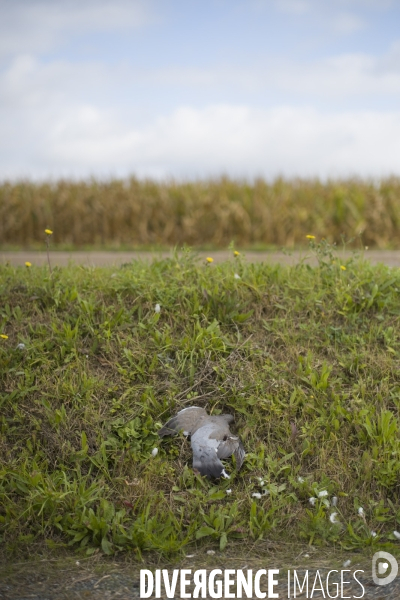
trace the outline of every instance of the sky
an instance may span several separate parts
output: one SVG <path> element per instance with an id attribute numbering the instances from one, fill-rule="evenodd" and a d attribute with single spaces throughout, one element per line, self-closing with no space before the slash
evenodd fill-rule
<path id="1" fill-rule="evenodd" d="M 126 177 L 189 180 L 226 175 L 235 178 L 315 177 L 325 178 L 358 177 L 377 178 L 400 174 L 400 0 L 0 0 L 0 180 L 32 179 L 37 180 Z"/>

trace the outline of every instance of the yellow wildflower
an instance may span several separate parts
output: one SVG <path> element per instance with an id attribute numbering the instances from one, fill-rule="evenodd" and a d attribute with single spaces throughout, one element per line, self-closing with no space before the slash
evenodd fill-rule
<path id="1" fill-rule="evenodd" d="M 26 268 L 27 267 L 31 267 L 32 266 L 31 262 L 27 261 L 25 263 Z"/>
<path id="2" fill-rule="evenodd" d="M 340 269 L 344 271 L 346 270 L 346 267 L 343 265 L 342 266 L 341 264 Z"/>
<path id="3" fill-rule="evenodd" d="M 235 250 L 233 254 L 234 254 L 235 258 L 236 257 L 240 255 L 240 252 L 239 252 Z"/>
<path id="4" fill-rule="evenodd" d="M 0 334 L 0 338 L 7 340 L 8 338 L 9 337 L 5 334 Z"/>
<path id="5" fill-rule="evenodd" d="M 207 257 L 206 259 L 207 263 L 211 263 L 215 260 L 211 257 Z"/>
<path id="6" fill-rule="evenodd" d="M 45 233 L 50 236 L 51 235 L 53 234 L 53 231 L 50 229 L 45 229 Z"/>
<path id="7" fill-rule="evenodd" d="M 310 240 L 314 240 L 315 238 L 315 236 L 310 234 L 309 234 L 305 236 L 307 237 L 306 238 Z"/>

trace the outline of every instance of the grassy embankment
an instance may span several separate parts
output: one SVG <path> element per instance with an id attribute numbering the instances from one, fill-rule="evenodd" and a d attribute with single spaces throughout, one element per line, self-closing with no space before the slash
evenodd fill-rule
<path id="1" fill-rule="evenodd" d="M 400 272 L 372 266 L 356 257 L 341 265 L 325 244 L 314 246 L 320 261 L 316 269 L 303 264 L 290 268 L 248 263 L 239 256 L 219 266 L 197 264 L 187 252 L 153 264 L 135 262 L 117 270 L 70 267 L 64 269 L 22 268 L 0 267 L 0 391 L 0 531 L 4 551 L 11 553 L 26 544 L 52 548 L 69 544 L 86 552 L 132 549 L 139 555 L 149 549 L 168 556 L 194 545 L 262 548 L 263 540 L 302 542 L 353 549 L 387 547 L 393 552 L 398 542 L 393 532 L 400 528 L 399 492 L 400 454 L 399 314 Z M 183 438 L 158 441 L 157 428 L 175 411 L 191 404 L 204 406 L 213 413 L 231 412 L 248 454 L 239 475 L 228 461 L 231 479 L 217 482 L 200 478 L 192 473 L 190 445 Z M 157 457 L 150 455 L 154 447 L 160 448 Z M 338 498 L 337 507 L 332 507 L 333 496 Z"/>
<path id="2" fill-rule="evenodd" d="M 200 248 L 226 248 L 232 240 L 241 248 L 291 247 L 304 245 L 304 234 L 310 232 L 331 242 L 338 242 L 343 235 L 346 240 L 354 239 L 355 247 L 400 248 L 400 177 L 383 180 L 378 184 L 361 180 L 332 181 L 323 184 L 317 180 L 277 180 L 269 184 L 261 180 L 253 184 L 225 179 L 187 183 L 139 181 L 133 178 L 126 181 L 116 180 L 104 183 L 97 181 L 76 183 L 65 181 L 40 184 L 29 182 L 0 184 L 0 248 L 41 248 L 43 244 L 42 232 L 46 228 L 54 229 L 53 248 L 162 248 L 186 244 Z"/>

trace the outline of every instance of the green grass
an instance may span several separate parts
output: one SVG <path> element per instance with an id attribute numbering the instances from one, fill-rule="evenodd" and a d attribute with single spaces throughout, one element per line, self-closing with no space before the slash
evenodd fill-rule
<path id="1" fill-rule="evenodd" d="M 152 263 L 134 262 L 118 269 L 71 267 L 63 269 L 33 268 L 0 267 L 0 332 L 4 337 L 0 339 L 0 533 L 4 549 L 9 555 L 30 544 L 50 548 L 70 546 L 85 553 L 131 550 L 139 557 L 151 550 L 167 558 L 198 546 L 243 551 L 243 543 L 256 549 L 265 541 L 287 541 L 347 549 L 390 548 L 393 553 L 398 543 L 392 531 L 400 529 L 399 488 L 400 464 L 400 391 L 399 374 L 400 338 L 400 273 L 383 266 L 374 267 L 356 256 L 341 265 L 328 245 L 311 243 L 320 261 L 316 269 L 301 263 L 292 268 L 248 263 L 237 257 L 219 266 L 196 263 L 189 251 Z M 179 409 L 192 404 L 203 406 L 214 414 L 228 412 L 235 415 L 235 422 L 248 454 L 238 475 L 228 461 L 231 479 L 217 482 L 200 478 L 192 472 L 190 446 L 184 438 L 158 440 L 157 428 Z M 331 512 L 337 512 L 338 525 L 330 521 Z M 329 505 L 333 496 L 339 498 L 336 509 Z M 160 448 L 157 457 L 150 456 L 153 447 Z M 159 315 L 154 310 L 156 302 L 162 306 Z"/>

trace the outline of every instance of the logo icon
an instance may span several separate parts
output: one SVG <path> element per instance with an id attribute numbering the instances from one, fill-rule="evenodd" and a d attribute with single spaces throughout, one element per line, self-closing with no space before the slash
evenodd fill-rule
<path id="1" fill-rule="evenodd" d="M 388 552 L 380 551 L 375 553 L 372 559 L 372 577 L 375 584 L 382 586 L 390 584 L 396 577 L 398 573 L 398 564 L 396 558 Z"/>

